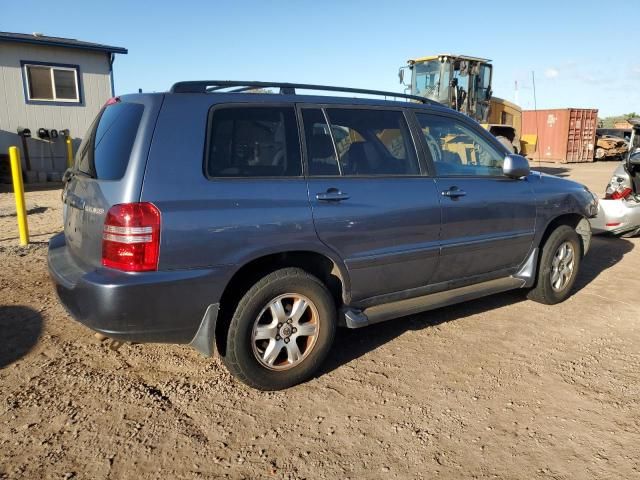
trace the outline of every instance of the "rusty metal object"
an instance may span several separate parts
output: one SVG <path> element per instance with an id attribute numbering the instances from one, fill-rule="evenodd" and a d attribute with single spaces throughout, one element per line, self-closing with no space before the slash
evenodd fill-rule
<path id="1" fill-rule="evenodd" d="M 597 137 L 596 141 L 595 160 L 605 160 L 622 159 L 628 151 L 629 145 L 625 140 L 617 137 L 606 135 Z"/>

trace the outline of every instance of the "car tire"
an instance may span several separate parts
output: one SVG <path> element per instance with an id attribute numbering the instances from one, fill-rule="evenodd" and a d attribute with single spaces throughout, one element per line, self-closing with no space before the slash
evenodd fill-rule
<path id="1" fill-rule="evenodd" d="M 548 238 L 542 248 L 535 286 L 529 291 L 527 297 L 532 300 L 543 304 L 552 305 L 564 301 L 570 294 L 578 274 L 582 255 L 580 239 L 574 229 L 566 225 L 561 225 L 554 230 Z"/>
<path id="2" fill-rule="evenodd" d="M 299 268 L 284 268 L 268 274 L 252 286 L 241 299 L 230 322 L 226 343 L 226 354 L 223 361 L 228 370 L 243 383 L 260 390 L 281 390 L 303 382 L 312 377 L 327 356 L 333 342 L 337 321 L 337 314 L 334 300 L 326 287 L 319 279 Z"/>

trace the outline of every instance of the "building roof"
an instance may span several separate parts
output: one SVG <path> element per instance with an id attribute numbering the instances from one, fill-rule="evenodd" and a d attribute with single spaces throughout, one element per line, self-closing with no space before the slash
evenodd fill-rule
<path id="1" fill-rule="evenodd" d="M 0 41 L 34 44 L 38 45 L 62 47 L 105 52 L 112 53 L 127 54 L 128 50 L 125 48 L 101 44 L 82 41 L 74 39 L 46 36 L 39 33 L 29 34 L 5 32 L 0 32 Z"/>

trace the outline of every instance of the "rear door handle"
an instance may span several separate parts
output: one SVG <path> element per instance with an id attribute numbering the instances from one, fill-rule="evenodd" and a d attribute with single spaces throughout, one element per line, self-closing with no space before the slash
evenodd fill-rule
<path id="1" fill-rule="evenodd" d="M 330 188 L 325 192 L 316 194 L 316 198 L 318 201 L 337 202 L 349 199 L 350 197 L 349 195 L 339 190 L 334 188 Z"/>
<path id="2" fill-rule="evenodd" d="M 466 192 L 462 190 L 461 191 L 458 187 L 452 186 L 454 187 L 451 187 L 447 190 L 442 191 L 441 194 L 446 197 L 448 197 L 454 199 L 461 197 L 466 196 Z"/>

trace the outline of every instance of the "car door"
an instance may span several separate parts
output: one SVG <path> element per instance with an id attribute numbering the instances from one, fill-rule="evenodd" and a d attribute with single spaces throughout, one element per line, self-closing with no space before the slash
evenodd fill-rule
<path id="1" fill-rule="evenodd" d="M 352 302 L 356 304 L 360 300 L 422 287 L 429 283 L 437 268 L 439 252 L 440 207 L 434 180 L 422 174 L 424 169 L 420 164 L 412 134 L 402 109 L 391 109 L 326 106 L 325 108 L 306 105 L 299 107 L 304 131 L 306 171 L 314 224 L 319 238 L 345 261 L 350 277 Z"/>
<path id="2" fill-rule="evenodd" d="M 430 156 L 436 176 L 436 186 L 442 204 L 441 262 L 433 279 L 434 283 L 465 279 L 472 283 L 490 277 L 498 277 L 512 273 L 524 263 L 532 248 L 536 216 L 534 192 L 527 178 L 515 179 L 504 176 L 502 170 L 505 154 L 487 132 L 471 122 L 454 115 L 422 113 L 415 113 L 418 123 L 424 135 L 425 150 Z"/>

